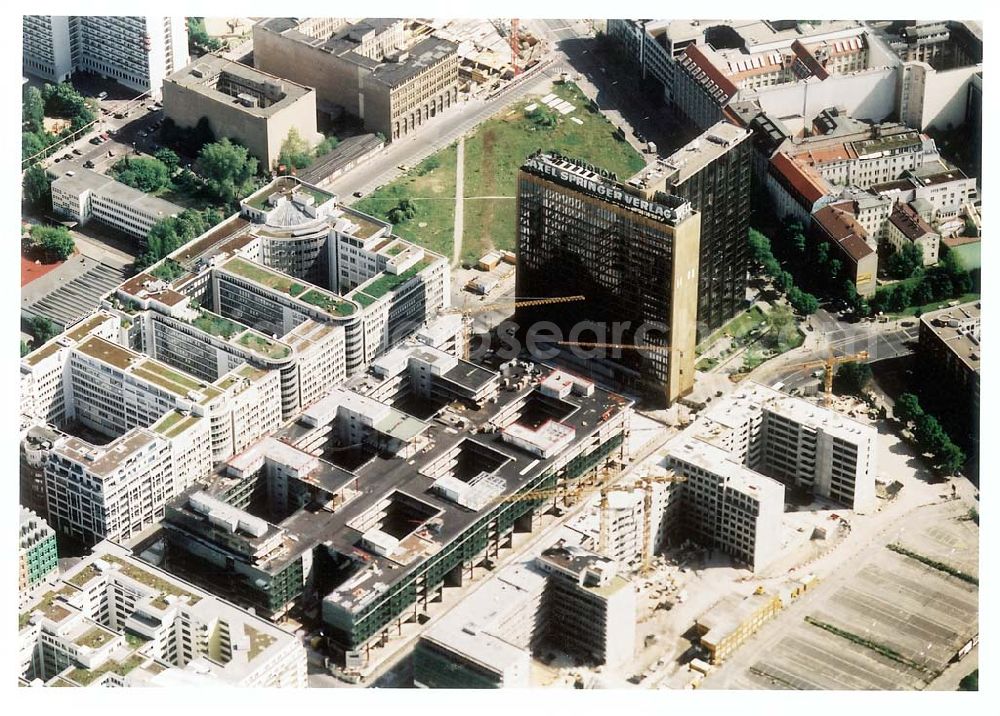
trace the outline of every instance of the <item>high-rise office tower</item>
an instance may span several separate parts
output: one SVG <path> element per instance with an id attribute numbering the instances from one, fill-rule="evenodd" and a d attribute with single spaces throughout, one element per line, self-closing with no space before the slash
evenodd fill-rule
<path id="1" fill-rule="evenodd" d="M 751 197 L 752 151 L 751 132 L 726 122 L 720 122 L 667 158 L 659 160 L 626 182 L 648 199 L 660 191 L 686 199 L 701 215 L 698 308 L 698 335 L 699 341 L 743 310 L 746 298 L 750 253 L 747 239 Z"/>
<path id="2" fill-rule="evenodd" d="M 23 67 L 25 72 L 45 80 L 57 82 L 66 81 L 76 71 L 92 72 L 135 90 L 159 93 L 164 77 L 187 64 L 188 58 L 186 21 L 184 17 L 152 16 L 45 16 L 25 15 L 23 19 Z"/>
<path id="3" fill-rule="evenodd" d="M 563 351 L 564 359 L 594 376 L 643 391 L 652 398 L 671 403 L 693 388 L 696 332 L 700 216 L 685 199 L 661 193 L 644 199 L 609 173 L 553 153 L 535 153 L 520 169 L 518 188 L 518 263 L 516 294 L 522 297 L 586 296 L 586 301 L 518 309 L 517 320 L 523 332 L 536 320 L 553 321 L 562 332 L 562 340 L 590 341 L 657 347 L 661 350 L 597 349 Z"/>

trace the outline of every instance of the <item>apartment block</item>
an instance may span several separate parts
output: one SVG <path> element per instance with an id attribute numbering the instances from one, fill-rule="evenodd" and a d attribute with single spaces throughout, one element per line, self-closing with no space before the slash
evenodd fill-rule
<path id="1" fill-rule="evenodd" d="M 391 141 L 411 135 L 439 113 L 449 108 L 458 98 L 458 45 L 433 36 L 410 35 L 402 18 L 368 18 L 351 23 L 339 18 L 267 18 L 254 25 L 254 63 L 257 68 L 315 89 L 319 111 L 335 114 L 341 110 L 360 118 L 368 131 L 380 133 Z"/>
<path id="2" fill-rule="evenodd" d="M 779 554 L 781 517 L 784 511 L 784 488 L 782 484 L 743 465 L 728 451 L 698 438 L 682 435 L 668 445 L 666 467 L 687 478 L 683 484 L 684 506 L 681 512 L 683 530 L 699 541 L 730 555 L 753 571 L 758 571 L 772 563 Z"/>
<path id="3" fill-rule="evenodd" d="M 835 256 L 841 260 L 846 274 L 852 281 L 858 294 L 866 298 L 873 296 L 876 290 L 876 283 L 878 259 L 877 249 L 872 247 L 868 241 L 868 236 L 863 227 L 856 221 L 851 201 L 844 204 L 831 204 L 823 207 L 813 214 L 813 226 L 818 235 L 833 249 Z"/>
<path id="4" fill-rule="evenodd" d="M 19 615 L 19 684 L 23 686 L 72 687 L 180 687 L 207 686 L 304 688 L 307 684 L 307 653 L 296 636 L 136 558 L 126 549 L 107 541 L 96 544 L 93 553 L 62 575 L 60 586 L 49 591 Z"/>
<path id="5" fill-rule="evenodd" d="M 192 127 L 205 117 L 216 138 L 228 137 L 241 143 L 268 169 L 276 169 L 282 145 L 293 129 L 307 145 L 313 146 L 323 138 L 317 130 L 316 92 L 312 89 L 216 55 L 205 55 L 186 67 L 178 70 L 165 79 L 163 89 L 164 115 L 181 127 Z"/>
<path id="6" fill-rule="evenodd" d="M 651 200 L 635 194 L 636 189 L 595 167 L 552 153 L 535 153 L 522 166 L 518 178 L 518 234 L 516 292 L 518 296 L 551 297 L 579 294 L 587 297 L 584 302 L 518 309 L 517 322 L 525 331 L 538 320 L 552 321 L 560 330 L 563 340 L 593 340 L 593 332 L 606 336 L 597 341 L 655 347 L 647 351 L 590 349 L 585 360 L 574 351 L 562 351 L 561 358 L 573 364 L 574 370 L 638 389 L 657 401 L 671 403 L 686 394 L 693 388 L 699 283 L 700 215 L 687 199 L 656 192 Z"/>
<path id="7" fill-rule="evenodd" d="M 978 418 L 980 405 L 981 345 L 981 302 L 977 301 L 945 308 L 923 314 L 920 319 L 919 346 L 922 361 L 936 378 L 943 380 L 955 397 L 969 405 L 969 414 Z"/>
<path id="8" fill-rule="evenodd" d="M 921 250 L 923 266 L 929 266 L 937 263 L 939 256 L 940 237 L 910 204 L 896 203 L 889 219 L 886 235 L 888 242 L 898 251 L 908 245 L 914 245 Z"/>
<path id="9" fill-rule="evenodd" d="M 181 213 L 183 208 L 164 200 L 153 197 L 90 169 L 78 168 L 55 179 L 51 185 L 53 209 L 57 214 L 73 219 L 84 225 L 92 219 L 131 236 L 144 241 L 153 225 L 164 219 Z"/>
<path id="10" fill-rule="evenodd" d="M 66 81 L 77 70 L 92 72 L 139 92 L 149 92 L 158 97 L 164 77 L 187 64 L 188 57 L 186 21 L 184 17 L 148 16 L 40 16 L 25 15 L 23 19 L 24 48 L 23 53 L 23 66 L 26 73 L 54 82 Z"/>
<path id="11" fill-rule="evenodd" d="M 749 226 L 751 194 L 751 133 L 728 122 L 719 122 L 688 144 L 629 179 L 627 184 L 638 189 L 643 197 L 650 199 L 658 192 L 686 199 L 701 216 L 698 273 L 698 338 L 703 338 L 742 311 L 746 302 L 750 256 L 746 237 Z"/>
<path id="12" fill-rule="evenodd" d="M 37 587 L 58 572 L 58 556 L 55 531 L 48 525 L 46 521 L 29 509 L 20 506 L 18 573 L 19 605 L 23 608 Z"/>
<path id="13" fill-rule="evenodd" d="M 617 573 L 617 562 L 577 546 L 560 541 L 540 554 L 535 561 L 535 566 L 548 576 L 541 606 L 545 627 L 564 650 L 589 662 L 613 667 L 629 663 L 635 654 L 635 630 L 637 603 L 635 586 Z"/>

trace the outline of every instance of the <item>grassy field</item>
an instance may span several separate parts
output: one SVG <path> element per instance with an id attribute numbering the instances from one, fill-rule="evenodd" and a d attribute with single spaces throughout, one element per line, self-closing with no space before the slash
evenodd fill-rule
<path id="1" fill-rule="evenodd" d="M 599 112 L 591 112 L 588 101 L 575 84 L 556 85 L 553 92 L 561 98 L 575 105 L 576 109 L 568 115 L 557 115 L 556 127 L 549 128 L 540 127 L 524 114 L 524 106 L 539 102 L 537 97 L 526 100 L 481 125 L 465 142 L 465 212 L 462 261 L 473 261 L 491 248 L 514 250 L 516 239 L 515 195 L 517 170 L 526 158 L 537 149 L 552 149 L 617 173 L 620 179 L 626 178 L 645 166 L 644 158 L 626 142 L 614 138 L 614 126 Z M 504 197 L 479 199 L 473 197 Z M 584 123 L 578 125 L 572 118 Z"/>
<path id="2" fill-rule="evenodd" d="M 389 212 L 403 199 L 410 198 L 418 210 L 414 217 L 394 225 L 394 231 L 402 237 L 450 258 L 453 252 L 454 216 L 456 181 L 456 146 L 450 146 L 428 158 L 406 174 L 353 205 L 358 210 L 387 221 Z"/>
<path id="3" fill-rule="evenodd" d="M 981 241 L 974 243 L 970 243 L 951 248 L 948 250 L 955 252 L 966 270 L 972 270 L 977 268 L 981 268 Z"/>
<path id="4" fill-rule="evenodd" d="M 614 139 L 614 126 L 601 113 L 590 111 L 589 102 L 575 84 L 557 85 L 552 92 L 577 107 L 568 115 L 557 114 L 555 127 L 541 127 L 525 114 L 524 107 L 538 101 L 538 97 L 527 99 L 482 124 L 465 142 L 464 221 L 462 261 L 475 261 L 492 247 L 513 250 L 516 242 L 515 191 L 517 169 L 535 149 L 552 149 L 617 173 L 620 179 L 627 178 L 646 165 L 643 159 L 626 141 Z M 353 205 L 358 210 L 386 220 L 390 211 L 404 198 L 410 198 L 417 207 L 416 217 L 393 225 L 400 236 L 449 257 L 453 251 L 456 150 L 452 145 L 432 156 L 403 176 Z"/>
<path id="5" fill-rule="evenodd" d="M 947 299 L 939 300 L 920 306 L 915 306 L 908 308 L 900 313 L 894 313 L 886 314 L 891 317 L 912 316 L 925 313 L 947 307 L 953 300 L 963 304 L 980 299 L 981 295 L 978 293 L 966 293 L 954 299 Z"/>

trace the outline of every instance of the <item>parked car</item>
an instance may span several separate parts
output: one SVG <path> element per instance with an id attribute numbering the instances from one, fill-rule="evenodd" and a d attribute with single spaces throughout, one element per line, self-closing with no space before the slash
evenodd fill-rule
<path id="1" fill-rule="evenodd" d="M 147 136 L 147 132 L 145 130 L 141 130 L 138 132 L 138 136 L 143 138 Z"/>
<path id="2" fill-rule="evenodd" d="M 94 136 L 96 137 L 92 137 L 89 141 L 89 143 L 96 145 L 100 144 L 101 140 L 99 136 Z"/>
<path id="3" fill-rule="evenodd" d="M 95 166 L 94 162 L 92 160 L 88 160 L 84 163 L 84 167 L 89 169 L 93 169 Z"/>
<path id="4" fill-rule="evenodd" d="M 102 91 L 97 95 L 97 99 L 102 100 L 106 98 L 108 93 L 106 91 Z"/>
<path id="5" fill-rule="evenodd" d="M 78 156 L 82 155 L 82 151 L 80 149 L 76 148 L 75 147 L 72 151 L 72 153 Z"/>
<path id="6" fill-rule="evenodd" d="M 67 152 L 68 153 L 64 154 L 62 158 L 65 160 L 72 160 L 73 157 L 72 154 Z"/>
<path id="7" fill-rule="evenodd" d="M 363 195 L 364 194 L 360 191 L 355 191 L 354 193 L 353 191 L 353 196 L 357 198 L 361 198 Z"/>
<path id="8" fill-rule="evenodd" d="M 55 157 L 54 162 L 55 163 L 57 163 L 61 161 L 62 159 L 62 157 Z"/>

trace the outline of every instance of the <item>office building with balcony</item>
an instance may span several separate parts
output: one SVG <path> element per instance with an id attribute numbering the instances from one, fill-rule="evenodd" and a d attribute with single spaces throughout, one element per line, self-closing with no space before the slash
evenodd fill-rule
<path id="1" fill-rule="evenodd" d="M 112 80 L 130 89 L 142 92 L 148 91 L 158 97 L 164 78 L 188 63 L 188 38 L 185 18 L 180 16 L 47 16 L 25 15 L 23 19 L 23 65 L 25 73 L 53 82 L 66 82 L 75 71 L 91 72 Z"/>
<path id="2" fill-rule="evenodd" d="M 928 373 L 944 383 L 945 391 L 958 403 L 968 406 L 968 414 L 973 424 L 978 424 L 980 404 L 981 349 L 981 301 L 974 301 L 925 313 L 920 318 L 919 341 L 919 353 Z"/>
<path id="3" fill-rule="evenodd" d="M 647 200 L 635 189 L 596 167 L 552 153 L 535 153 L 522 166 L 518 176 L 516 295 L 542 297 L 584 295 L 586 301 L 517 309 L 517 324 L 526 332 L 537 320 L 553 321 L 565 340 L 608 342 L 649 347 L 653 350 L 607 349 L 562 352 L 562 358 L 574 365 L 574 370 L 642 391 L 654 401 L 670 403 L 687 394 L 693 388 L 699 280 L 700 216 L 689 200 L 659 192 Z"/>
<path id="4" fill-rule="evenodd" d="M 91 554 L 62 575 L 60 583 L 19 613 L 19 685 L 57 687 L 180 687 L 207 686 L 304 688 L 307 684 L 307 653 L 296 636 L 133 556 L 130 551 L 105 540 L 96 546 Z"/>
<path id="5" fill-rule="evenodd" d="M 31 597 L 33 591 L 58 572 L 58 555 L 55 532 L 44 519 L 29 509 L 20 506 L 18 573 L 19 603 L 22 608 Z"/>

